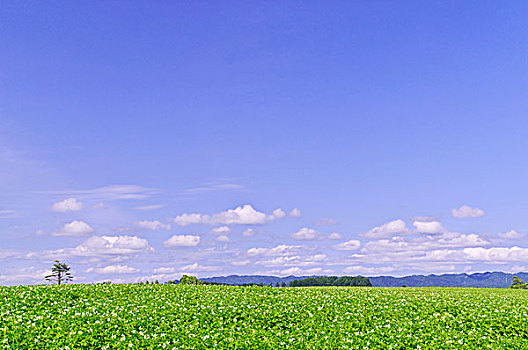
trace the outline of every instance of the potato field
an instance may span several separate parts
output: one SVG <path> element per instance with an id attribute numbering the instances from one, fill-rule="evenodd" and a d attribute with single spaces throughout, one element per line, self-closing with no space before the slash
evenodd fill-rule
<path id="1" fill-rule="evenodd" d="M 442 288 L 360 288 L 344 287 L 282 288 L 260 287 L 150 285 L 107 285 L 85 285 L 0 287 L 0 349 L 293 349 L 528 349 L 528 290 Z"/>

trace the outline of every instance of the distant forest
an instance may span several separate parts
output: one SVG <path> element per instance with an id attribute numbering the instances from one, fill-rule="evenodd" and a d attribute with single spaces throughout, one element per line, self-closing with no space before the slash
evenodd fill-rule
<path id="1" fill-rule="evenodd" d="M 334 276 L 330 276 L 328 277 L 313 277 L 302 279 L 294 280 L 289 283 L 290 288 L 291 287 L 320 286 L 363 286 L 368 287 L 372 286 L 372 285 L 368 278 L 363 277 L 359 276 L 355 277 L 347 276 L 340 277 Z"/>

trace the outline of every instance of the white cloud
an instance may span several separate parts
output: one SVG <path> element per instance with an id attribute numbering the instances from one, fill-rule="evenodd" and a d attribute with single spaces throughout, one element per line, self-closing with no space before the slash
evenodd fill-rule
<path id="1" fill-rule="evenodd" d="M 231 232 L 231 228 L 230 228 L 227 226 L 220 226 L 220 227 L 213 228 L 211 232 L 215 234 L 223 234 L 223 235 L 227 234 Z"/>
<path id="2" fill-rule="evenodd" d="M 25 258 L 45 258 L 56 259 L 75 256 L 80 257 L 104 257 L 136 254 L 153 251 L 153 247 L 150 247 L 147 240 L 134 236 L 92 236 L 76 247 L 74 248 L 66 248 L 50 251 L 32 252 L 27 254 Z"/>
<path id="3" fill-rule="evenodd" d="M 222 235 L 218 237 L 217 236 L 216 241 L 221 242 L 230 242 L 229 236 L 228 238 L 226 235 Z"/>
<path id="4" fill-rule="evenodd" d="M 278 208 L 277 210 L 276 208 L 268 218 L 268 220 L 272 221 L 278 219 L 280 219 L 286 216 L 286 214 L 282 209 Z"/>
<path id="5" fill-rule="evenodd" d="M 147 240 L 136 236 L 92 236 L 76 248 L 80 255 L 89 255 L 112 254 L 128 254 L 154 250 L 149 245 Z"/>
<path id="6" fill-rule="evenodd" d="M 504 233 L 500 233 L 497 235 L 501 238 L 506 239 L 517 239 L 522 237 L 522 235 L 518 233 L 518 232 L 514 230 L 510 230 L 510 231 Z"/>
<path id="7" fill-rule="evenodd" d="M 268 219 L 266 214 L 257 211 L 250 205 L 243 205 L 245 206 L 240 206 L 234 209 L 230 209 L 224 212 L 213 215 L 210 221 L 213 223 L 224 224 L 228 225 L 231 224 L 264 224 Z"/>
<path id="8" fill-rule="evenodd" d="M 414 220 L 413 225 L 416 229 L 417 232 L 428 234 L 438 234 L 447 232 L 438 221 L 415 221 Z"/>
<path id="9" fill-rule="evenodd" d="M 158 230 L 163 229 L 168 230 L 172 229 L 170 224 L 164 224 L 161 222 L 157 220 L 150 221 L 146 220 L 142 221 L 139 221 L 135 222 L 135 226 L 136 226 L 140 228 L 150 230 Z"/>
<path id="10" fill-rule="evenodd" d="M 198 245 L 200 241 L 200 237 L 195 235 L 174 235 L 162 244 L 166 247 L 193 247 Z"/>
<path id="11" fill-rule="evenodd" d="M 342 250 L 355 250 L 359 249 L 360 245 L 361 245 L 360 241 L 356 240 L 350 240 L 348 241 L 334 246 L 335 249 Z"/>
<path id="12" fill-rule="evenodd" d="M 75 198 L 67 198 L 62 201 L 54 203 L 51 208 L 53 209 L 51 210 L 58 212 L 77 211 L 81 210 L 83 206 L 83 203 L 79 201 Z"/>
<path id="13" fill-rule="evenodd" d="M 173 267 L 161 267 L 154 269 L 153 273 L 158 274 L 164 274 L 173 273 L 177 270 Z"/>
<path id="14" fill-rule="evenodd" d="M 274 267 L 293 266 L 300 265 L 301 257 L 299 256 L 281 256 L 270 259 L 257 261 L 255 264 L 262 265 L 269 267 Z M 309 262 L 307 265 L 310 265 L 314 263 L 313 262 Z M 301 265 L 306 265 L 304 264 Z"/>
<path id="15" fill-rule="evenodd" d="M 196 213 L 188 214 L 184 214 L 180 215 L 173 219 L 173 220 L 177 225 L 182 226 L 187 226 L 193 224 L 198 224 L 203 222 L 201 221 L 205 221 L 205 217 L 209 218 L 208 217 L 201 214 Z"/>
<path id="16" fill-rule="evenodd" d="M 31 267 L 9 271 L 8 274 L 4 275 L 0 274 L 0 283 L 18 284 L 22 282 L 29 283 L 43 283 L 46 275 L 49 275 L 50 270 L 40 270 L 32 266 Z"/>
<path id="17" fill-rule="evenodd" d="M 334 240 L 338 240 L 342 238 L 342 235 L 338 233 L 335 232 L 331 233 L 328 237 L 329 239 Z"/>
<path id="18" fill-rule="evenodd" d="M 139 210 L 147 211 L 159 209 L 164 207 L 166 205 L 159 204 L 155 204 L 157 205 L 147 205 L 135 207 L 134 209 Z"/>
<path id="19" fill-rule="evenodd" d="M 185 226 L 193 224 L 203 224 L 216 225 L 220 224 L 225 225 L 259 225 L 282 218 L 286 214 L 280 209 L 275 209 L 271 215 L 267 215 L 254 209 L 251 205 L 247 204 L 242 206 L 212 215 L 201 214 L 197 213 L 186 214 L 182 214 L 174 218 L 175 223 L 181 226 Z"/>
<path id="20" fill-rule="evenodd" d="M 303 270 L 298 267 L 290 267 L 292 268 L 285 269 L 280 272 L 283 275 L 299 275 L 303 273 Z"/>
<path id="21" fill-rule="evenodd" d="M 248 237 L 253 236 L 254 234 L 254 230 L 250 228 L 247 229 L 242 232 L 243 236 Z"/>
<path id="22" fill-rule="evenodd" d="M 271 256 L 286 255 L 291 254 L 303 248 L 302 246 L 296 246 L 286 245 L 282 244 L 284 245 L 279 245 L 273 248 L 252 248 L 248 249 L 247 253 L 250 255 L 262 255 Z"/>
<path id="23" fill-rule="evenodd" d="M 459 209 L 452 209 L 452 215 L 456 218 L 475 218 L 484 216 L 484 211 L 481 209 L 477 208 L 473 208 L 466 205 L 462 205 Z"/>
<path id="24" fill-rule="evenodd" d="M 422 237 L 407 240 L 401 237 L 397 237 L 392 239 L 385 239 L 367 242 L 361 250 L 362 253 L 368 254 L 375 260 L 380 258 L 389 259 L 398 257 L 400 259 L 415 258 L 419 256 L 423 256 L 428 252 L 432 251 L 439 248 L 460 248 L 480 246 L 484 246 L 490 243 L 483 239 L 478 235 L 474 234 L 465 234 L 450 232 L 439 235 Z"/>
<path id="25" fill-rule="evenodd" d="M 526 266 L 516 265 L 514 265 L 506 271 L 514 274 L 520 273 L 518 272 L 528 271 L 528 266 L 524 265 Z"/>
<path id="26" fill-rule="evenodd" d="M 484 246 L 490 243 L 476 234 L 464 234 L 452 232 L 447 232 L 437 238 L 440 238 L 436 241 L 432 240 L 432 244 L 429 240 L 429 244 L 433 245 L 437 245 L 441 247 L 452 247 L 456 248 L 476 246 Z"/>
<path id="27" fill-rule="evenodd" d="M 241 261 L 232 261 L 231 264 L 235 266 L 243 266 L 247 265 L 251 263 L 249 260 L 245 260 Z"/>
<path id="28" fill-rule="evenodd" d="M 328 260 L 327 256 L 324 254 L 316 254 L 309 256 L 280 256 L 265 260 L 261 260 L 254 263 L 256 264 L 271 267 L 297 266 L 310 266 L 320 262 Z"/>
<path id="29" fill-rule="evenodd" d="M 127 274 L 139 272 L 139 270 L 135 268 L 125 265 L 110 265 L 103 268 L 98 268 L 94 271 L 98 274 Z"/>
<path id="30" fill-rule="evenodd" d="M 301 212 L 298 208 L 294 208 L 289 214 L 290 216 L 295 217 L 299 217 L 301 216 Z"/>
<path id="31" fill-rule="evenodd" d="M 463 252 L 466 259 L 473 260 L 483 261 L 500 262 L 509 262 L 513 261 L 522 262 L 528 262 L 528 248 L 522 248 L 516 246 L 509 248 L 496 247 L 490 248 L 484 248 L 480 247 L 468 248 L 463 249 Z"/>
<path id="32" fill-rule="evenodd" d="M 52 232 L 52 236 L 85 236 L 90 234 L 94 232 L 93 228 L 87 223 L 82 221 L 74 220 L 73 222 L 67 223 L 59 230 Z"/>
<path id="33" fill-rule="evenodd" d="M 407 228 L 404 221 L 399 219 L 384 224 L 378 227 L 373 228 L 367 232 L 359 235 L 366 238 L 381 238 L 390 237 L 394 235 L 401 234 L 405 234 L 411 232 Z"/>
<path id="34" fill-rule="evenodd" d="M 386 274 L 394 271 L 395 269 L 392 267 L 366 267 L 357 265 L 355 266 L 350 266 L 344 269 L 345 274 L 346 273 L 357 274 L 366 274 L 373 275 Z"/>
<path id="35" fill-rule="evenodd" d="M 305 270 L 307 274 L 312 275 L 317 274 L 321 274 L 319 273 L 323 272 L 323 269 L 319 267 L 315 268 L 313 268 L 307 269 Z"/>
<path id="36" fill-rule="evenodd" d="M 319 267 L 316 267 L 304 270 L 299 267 L 290 267 L 290 268 L 279 270 L 268 271 L 267 274 L 287 276 L 295 275 L 296 276 L 316 275 L 327 274 L 331 273 L 334 271 L 327 269 L 323 269 Z"/>
<path id="37" fill-rule="evenodd" d="M 219 270 L 219 267 L 211 266 L 201 265 L 196 262 L 195 263 L 181 267 L 181 271 L 186 272 L 200 272 L 215 271 Z"/>
<path id="38" fill-rule="evenodd" d="M 298 231 L 292 234 L 291 237 L 297 240 L 313 240 L 320 237 L 321 236 L 320 232 L 317 231 L 310 228 L 306 227 L 302 228 Z"/>
<path id="39" fill-rule="evenodd" d="M 399 251 L 405 250 L 409 252 L 413 251 L 410 246 L 408 242 L 400 238 L 396 239 L 384 239 L 373 241 L 368 242 L 364 244 L 363 248 L 361 250 L 362 253 L 371 254 L 379 254 L 386 255 L 389 253 L 401 252 Z"/>

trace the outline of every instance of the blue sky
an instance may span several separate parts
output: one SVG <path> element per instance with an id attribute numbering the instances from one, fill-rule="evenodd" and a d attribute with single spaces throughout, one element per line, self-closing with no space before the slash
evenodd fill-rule
<path id="1" fill-rule="evenodd" d="M 0 13 L 0 284 L 39 283 L 56 257 L 71 265 L 77 282 L 167 280 L 185 273 L 200 276 L 239 274 L 301 275 L 306 274 L 363 275 L 528 270 L 527 210 L 528 134 L 528 29 L 525 24 L 528 8 L 525 2 L 404 2 L 371 1 L 315 2 L 111 2 L 2 3 Z"/>

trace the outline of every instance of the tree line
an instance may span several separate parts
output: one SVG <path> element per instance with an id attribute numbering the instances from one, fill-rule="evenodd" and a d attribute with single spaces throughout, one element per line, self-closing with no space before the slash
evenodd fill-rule
<path id="1" fill-rule="evenodd" d="M 336 277 L 338 276 L 330 276 L 328 277 L 311 277 L 303 279 L 295 280 L 291 281 L 289 284 L 290 287 L 296 287 L 319 286 L 358 286 L 371 287 L 372 285 L 369 279 L 364 277 L 358 276 L 354 277 L 350 276 Z"/>
<path id="2" fill-rule="evenodd" d="M 371 287 L 372 285 L 368 278 L 360 276 L 344 276 L 340 277 L 334 276 L 323 276 L 319 277 L 312 277 L 290 281 L 288 287 L 295 287 L 322 286 L 348 286 Z M 66 264 L 56 260 L 51 270 L 51 274 L 46 276 L 45 279 L 58 285 L 69 282 L 74 279 L 70 271 L 70 267 Z M 166 282 L 170 284 L 195 285 L 226 285 L 223 283 L 209 282 L 201 281 L 194 276 L 183 275 L 180 281 L 175 280 Z M 513 276 L 512 282 L 509 288 L 516 289 L 528 289 L 528 284 L 524 282 L 516 276 Z M 255 284 L 253 283 L 245 283 L 240 286 L 265 286 L 264 283 Z M 275 287 L 286 287 L 286 282 L 276 282 Z M 269 283 L 268 287 L 273 287 L 273 283 Z M 157 280 L 152 284 L 160 284 Z M 150 284 L 147 280 L 146 284 Z"/>
<path id="3" fill-rule="evenodd" d="M 335 276 L 328 277 L 312 277 L 290 281 L 289 287 L 322 286 L 372 286 L 368 278 L 357 276 L 356 277 L 348 276 L 339 277 Z M 56 260 L 52 268 L 50 275 L 45 276 L 45 280 L 55 283 L 59 285 L 73 280 L 69 266 Z M 179 282 L 176 280 L 167 282 L 170 284 L 193 285 L 225 285 L 222 283 L 208 282 L 200 281 L 196 276 L 183 275 Z M 527 288 L 526 283 L 523 283 L 521 280 L 514 276 L 511 288 Z M 265 287 L 264 283 L 255 284 L 253 283 L 245 283 L 240 286 L 258 286 Z M 275 287 L 286 287 L 286 282 L 281 282 L 283 283 L 276 282 Z M 273 283 L 269 283 L 268 287 L 273 287 Z M 157 280 L 152 284 L 160 284 Z M 145 284 L 149 284 L 148 280 Z"/>

